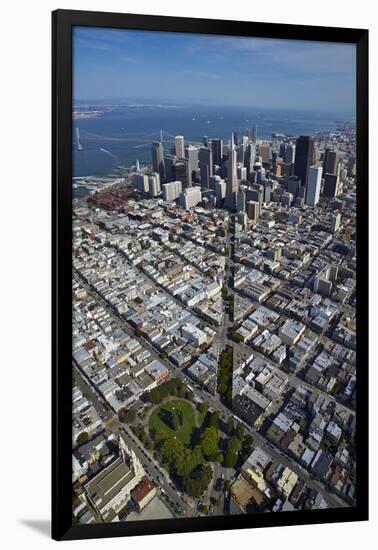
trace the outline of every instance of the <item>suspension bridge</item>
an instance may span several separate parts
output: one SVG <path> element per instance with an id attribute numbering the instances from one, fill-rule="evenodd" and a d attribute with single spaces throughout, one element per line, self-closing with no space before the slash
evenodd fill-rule
<path id="1" fill-rule="evenodd" d="M 175 143 L 175 136 L 162 130 L 157 131 L 142 135 L 137 134 L 125 136 L 107 136 L 94 133 L 76 127 L 76 145 L 78 150 L 80 151 L 84 149 L 83 143 L 96 143 L 101 145 L 108 143 L 131 143 L 133 149 L 137 149 L 145 147 L 150 147 L 152 141 L 159 141 L 163 143 L 171 144 Z M 201 145 L 201 143 L 189 140 L 192 145 Z"/>

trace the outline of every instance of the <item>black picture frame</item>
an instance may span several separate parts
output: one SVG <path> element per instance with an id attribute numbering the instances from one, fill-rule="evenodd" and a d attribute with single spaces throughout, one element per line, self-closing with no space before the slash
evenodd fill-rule
<path id="1" fill-rule="evenodd" d="M 368 519 L 368 30 L 216 20 L 63 10 L 52 12 L 52 108 L 52 259 L 52 441 L 52 537 L 56 540 L 64 540 L 197 531 L 360 521 Z M 155 521 L 104 524 L 72 525 L 71 517 L 71 470 L 72 466 L 71 433 L 71 328 L 72 281 L 71 277 L 72 201 L 71 179 L 72 171 L 72 68 L 71 31 L 73 26 L 85 26 L 193 33 L 352 43 L 356 45 L 357 65 L 357 170 L 359 183 L 357 193 L 357 346 L 358 362 L 357 393 L 357 461 L 356 506 L 348 508 L 306 511 L 279 512 L 266 514 L 189 518 Z"/>

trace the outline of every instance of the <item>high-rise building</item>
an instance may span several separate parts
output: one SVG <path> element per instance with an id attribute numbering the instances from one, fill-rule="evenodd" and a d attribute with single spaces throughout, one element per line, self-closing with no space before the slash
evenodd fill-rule
<path id="1" fill-rule="evenodd" d="M 226 184 L 225 180 L 221 179 L 218 179 L 220 180 L 215 182 L 215 193 L 217 205 L 219 206 L 222 200 L 225 198 L 226 194 Z"/>
<path id="2" fill-rule="evenodd" d="M 135 174 L 133 181 L 134 185 L 137 190 L 142 192 L 144 193 L 148 193 L 149 191 L 149 179 L 147 174 L 146 174 L 138 173 L 140 174 Z"/>
<path id="3" fill-rule="evenodd" d="M 164 158 L 165 178 L 164 182 L 168 182 L 176 180 L 175 171 L 176 156 L 172 154 L 165 154 Z"/>
<path id="4" fill-rule="evenodd" d="M 223 140 L 219 138 L 213 138 L 212 141 L 212 153 L 213 165 L 221 166 L 222 164 L 223 150 Z"/>
<path id="5" fill-rule="evenodd" d="M 164 150 L 162 142 L 154 141 L 152 144 L 152 163 L 154 172 L 160 173 L 159 174 L 161 182 L 165 181 L 165 171 Z"/>
<path id="6" fill-rule="evenodd" d="M 273 183 L 272 180 L 268 179 L 267 179 L 262 182 L 263 190 L 263 201 L 264 203 L 268 203 L 271 201 L 272 183 Z"/>
<path id="7" fill-rule="evenodd" d="M 184 136 L 183 136 L 180 135 L 175 137 L 175 153 L 177 157 L 182 158 L 185 156 L 185 151 Z"/>
<path id="8" fill-rule="evenodd" d="M 307 206 L 315 207 L 319 200 L 321 184 L 322 174 L 322 167 L 316 166 L 311 166 L 309 169 L 307 184 L 306 201 Z"/>
<path id="9" fill-rule="evenodd" d="M 295 162 L 295 154 L 296 148 L 294 144 L 290 144 L 290 143 L 286 146 L 284 158 L 285 162 L 291 164 Z"/>
<path id="10" fill-rule="evenodd" d="M 332 215 L 331 227 L 331 230 L 333 234 L 337 232 L 339 230 L 340 226 L 341 218 L 341 214 L 338 212 Z"/>
<path id="11" fill-rule="evenodd" d="M 236 198 L 236 211 L 239 212 L 245 212 L 246 206 L 246 187 L 244 186 L 240 186 L 239 190 L 237 191 Z"/>
<path id="12" fill-rule="evenodd" d="M 182 191 L 182 185 L 181 181 L 175 181 L 163 184 L 163 197 L 164 201 L 169 202 L 176 200 L 180 195 Z"/>
<path id="13" fill-rule="evenodd" d="M 323 195 L 324 196 L 328 198 L 333 198 L 337 196 L 338 192 L 339 181 L 339 177 L 337 175 L 329 174 L 325 174 L 324 178 L 324 182 Z"/>
<path id="14" fill-rule="evenodd" d="M 269 162 L 271 158 L 271 148 L 270 144 L 269 144 L 264 143 L 259 145 L 259 154 L 262 158 L 262 162 L 265 163 Z"/>
<path id="15" fill-rule="evenodd" d="M 288 192 L 292 194 L 295 198 L 297 196 L 300 185 L 300 181 L 298 177 L 296 176 L 288 176 L 286 180 L 287 184 L 287 188 Z"/>
<path id="16" fill-rule="evenodd" d="M 149 186 L 149 194 L 153 197 L 154 197 L 158 196 L 161 192 L 160 177 L 159 173 L 155 173 L 150 176 L 149 176 L 148 180 Z"/>
<path id="17" fill-rule="evenodd" d="M 302 186 L 307 186 L 307 181 L 308 177 L 309 167 L 313 165 L 314 159 L 314 140 L 309 136 L 300 136 L 296 142 L 295 162 L 294 169 L 294 174 L 301 179 Z"/>
<path id="18" fill-rule="evenodd" d="M 216 183 L 220 181 L 221 181 L 221 179 L 219 175 L 212 175 L 214 176 L 210 176 L 209 181 L 209 188 L 214 191 L 215 191 L 216 187 Z"/>
<path id="19" fill-rule="evenodd" d="M 256 153 L 256 149 L 254 144 L 247 144 L 244 154 L 244 167 L 246 168 L 247 172 L 247 177 L 253 169 L 253 167 L 255 160 Z"/>
<path id="20" fill-rule="evenodd" d="M 237 164 L 237 176 L 238 180 L 246 180 L 247 178 L 247 169 L 241 164 Z"/>
<path id="21" fill-rule="evenodd" d="M 197 186 L 193 186 L 186 189 L 181 193 L 180 198 L 180 202 L 182 207 L 187 210 L 196 206 L 200 201 L 201 203 L 202 197 L 201 188 Z"/>
<path id="22" fill-rule="evenodd" d="M 326 149 L 325 149 L 323 165 L 323 174 L 331 174 L 335 175 L 337 171 L 337 167 L 339 159 L 339 157 L 338 152 L 328 148 Z"/>
<path id="23" fill-rule="evenodd" d="M 293 201 L 293 195 L 289 192 L 284 192 L 281 196 L 281 204 L 284 206 L 290 207 L 292 205 Z"/>
<path id="24" fill-rule="evenodd" d="M 242 163 L 244 162 L 244 156 L 245 148 L 244 144 L 238 144 L 240 145 L 236 146 L 237 152 L 237 162 Z"/>
<path id="25" fill-rule="evenodd" d="M 351 155 L 348 160 L 347 169 L 347 175 L 348 177 L 352 177 L 355 176 L 355 170 L 356 158 L 352 155 Z"/>
<path id="26" fill-rule="evenodd" d="M 198 154 L 199 150 L 198 147 L 192 146 L 194 145 L 189 145 L 186 149 L 186 157 L 189 161 L 189 168 L 191 175 L 192 181 L 197 178 L 198 166 L 199 168 L 198 159 Z"/>
<path id="27" fill-rule="evenodd" d="M 200 172 L 201 188 L 209 188 L 209 179 L 213 174 L 213 170 L 212 155 L 211 150 L 207 147 L 200 147 L 198 155 Z"/>
<path id="28" fill-rule="evenodd" d="M 247 204 L 247 215 L 249 219 L 250 219 L 252 224 L 256 224 L 259 218 L 260 207 L 258 202 L 252 201 L 248 201 Z"/>
<path id="29" fill-rule="evenodd" d="M 257 125 L 255 125 L 252 129 L 252 136 L 251 138 L 252 144 L 256 144 L 257 142 Z"/>
<path id="30" fill-rule="evenodd" d="M 182 182 L 183 189 L 186 189 L 187 187 L 191 187 L 192 183 L 192 177 L 191 172 L 189 166 L 189 160 L 185 158 L 181 158 L 175 161 L 174 168 L 174 179 Z"/>
<path id="31" fill-rule="evenodd" d="M 252 186 L 247 189 L 247 199 L 248 203 L 250 201 L 257 202 L 260 206 L 261 207 L 264 201 L 264 189 L 263 185 L 255 184 L 252 185 Z"/>
<path id="32" fill-rule="evenodd" d="M 226 207 L 234 211 L 235 207 L 236 193 L 238 189 L 237 168 L 237 154 L 234 139 L 234 135 L 232 135 L 231 140 L 228 156 L 227 175 L 226 191 L 225 204 Z"/>

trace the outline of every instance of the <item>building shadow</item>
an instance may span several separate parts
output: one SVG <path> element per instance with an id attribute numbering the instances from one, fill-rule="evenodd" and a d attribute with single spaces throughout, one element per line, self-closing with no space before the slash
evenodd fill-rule
<path id="1" fill-rule="evenodd" d="M 51 521 L 49 520 L 26 519 L 22 519 L 21 518 L 20 523 L 45 536 L 46 537 L 50 538 L 51 534 Z"/>

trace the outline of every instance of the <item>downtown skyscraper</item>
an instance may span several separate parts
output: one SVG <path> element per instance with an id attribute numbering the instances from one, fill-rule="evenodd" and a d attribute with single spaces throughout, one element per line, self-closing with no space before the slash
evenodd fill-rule
<path id="1" fill-rule="evenodd" d="M 154 172 L 158 173 L 160 177 L 160 181 L 163 182 L 165 181 L 165 170 L 164 151 L 163 144 L 157 140 L 152 143 L 152 163 Z"/>
<path id="2" fill-rule="evenodd" d="M 308 136 L 300 136 L 296 142 L 295 163 L 294 170 L 294 174 L 300 178 L 302 187 L 306 187 L 307 185 L 309 167 L 313 165 L 314 159 L 314 141 L 312 137 Z"/>
<path id="3" fill-rule="evenodd" d="M 226 184 L 226 189 L 225 206 L 231 210 L 235 210 L 236 193 L 238 190 L 237 167 L 237 152 L 234 139 L 234 135 L 232 133 L 228 157 L 227 175 Z"/>

